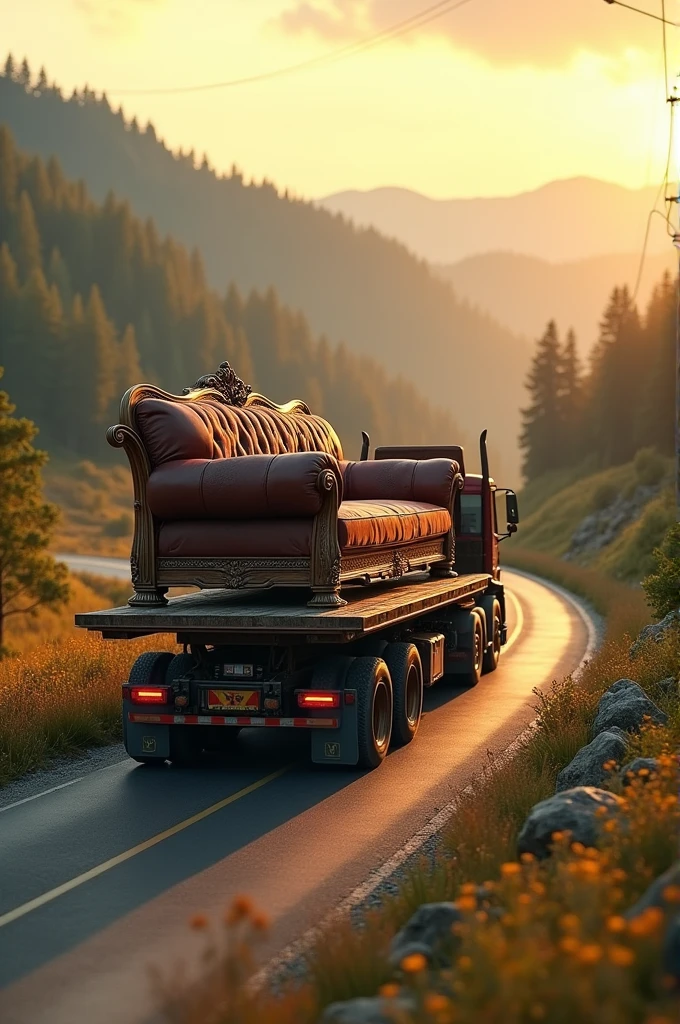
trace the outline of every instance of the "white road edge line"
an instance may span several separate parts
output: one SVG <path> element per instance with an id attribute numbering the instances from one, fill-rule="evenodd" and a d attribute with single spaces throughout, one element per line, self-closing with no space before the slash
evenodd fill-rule
<path id="1" fill-rule="evenodd" d="M 64 783 L 58 785 L 19 800 L 4 806 L 0 807 L 0 813 L 4 812 L 60 790 L 68 787 L 91 777 L 99 772 L 124 765 L 130 765 L 130 759 L 126 757 L 109 765 L 107 765 L 94 769 L 85 775 L 77 777 Z"/>
<path id="2" fill-rule="evenodd" d="M 406 861 L 443 827 L 452 815 L 461 797 L 472 791 L 472 785 L 468 785 L 432 818 L 403 846 L 391 857 L 376 869 L 316 926 L 309 929 L 297 940 L 290 944 L 252 977 L 251 984 L 256 989 L 261 987 L 285 966 L 304 954 L 332 923 L 345 916 L 353 909 L 365 902 L 368 897 Z M 578 677 L 597 649 L 598 641 L 597 631 L 592 620 L 576 598 L 562 587 L 528 573 L 513 570 L 507 572 L 514 572 L 553 591 L 573 607 L 584 623 L 588 638 L 586 650 L 582 659 L 571 676 Z M 510 759 L 535 729 L 537 720 L 535 718 L 518 737 L 493 760 L 496 766 Z M 521 606 L 515 595 L 508 592 L 516 606 L 523 622 Z M 510 638 L 513 644 L 520 635 L 516 625 Z"/>

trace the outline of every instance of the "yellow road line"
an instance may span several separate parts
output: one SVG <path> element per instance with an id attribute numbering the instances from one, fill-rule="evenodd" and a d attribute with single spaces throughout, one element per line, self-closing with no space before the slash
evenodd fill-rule
<path id="1" fill-rule="evenodd" d="M 106 861 L 24 904 L 0 916 L 0 927 L 7 925 L 98 876 L 206 818 L 283 775 L 292 766 L 286 766 L 227 797 L 143 842 Z"/>

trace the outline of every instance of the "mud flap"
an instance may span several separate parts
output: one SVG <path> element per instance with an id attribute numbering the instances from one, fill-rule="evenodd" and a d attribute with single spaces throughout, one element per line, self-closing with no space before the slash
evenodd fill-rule
<path id="1" fill-rule="evenodd" d="M 164 760 L 170 758 L 170 727 L 166 725 L 141 723 L 131 723 L 127 718 L 129 709 L 125 707 L 124 701 L 123 714 L 123 736 L 125 749 L 129 756 L 136 758 L 144 758 Z"/>
<path id="2" fill-rule="evenodd" d="M 342 705 L 341 723 L 338 729 L 313 729 L 311 737 L 311 759 L 313 763 L 348 765 L 356 765 L 359 757 L 358 742 L 357 707 L 357 690 L 349 690 L 342 693 L 355 697 L 353 703 Z"/>

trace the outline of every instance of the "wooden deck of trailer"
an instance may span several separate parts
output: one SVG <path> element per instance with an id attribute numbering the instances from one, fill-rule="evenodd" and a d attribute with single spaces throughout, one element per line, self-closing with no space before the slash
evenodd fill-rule
<path id="1" fill-rule="evenodd" d="M 144 609 L 127 606 L 75 615 L 76 625 L 101 634 L 105 639 L 128 639 L 160 633 L 176 633 L 179 643 L 236 643 L 343 642 L 371 633 L 387 625 L 398 624 L 438 608 L 470 598 L 485 590 L 490 578 L 487 574 L 470 574 L 451 579 L 432 579 L 425 573 L 417 573 L 406 582 L 404 578 L 366 587 L 347 587 L 342 591 L 347 605 L 325 609 L 306 607 L 309 591 L 293 591 L 289 589 L 255 590 L 205 590 L 170 599 L 166 607 Z"/>

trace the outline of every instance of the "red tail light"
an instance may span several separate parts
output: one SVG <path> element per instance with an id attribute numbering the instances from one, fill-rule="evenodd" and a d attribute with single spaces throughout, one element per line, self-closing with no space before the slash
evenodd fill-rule
<path id="1" fill-rule="evenodd" d="M 171 688 L 164 686 L 157 687 L 149 686 L 133 686 L 128 689 L 128 698 L 132 703 L 139 704 L 160 704 L 164 705 L 170 703 Z"/>
<path id="2" fill-rule="evenodd" d="M 317 707 L 324 708 L 336 708 L 340 706 L 340 691 L 309 690 L 297 692 L 297 701 L 299 707 L 308 709 Z"/>

